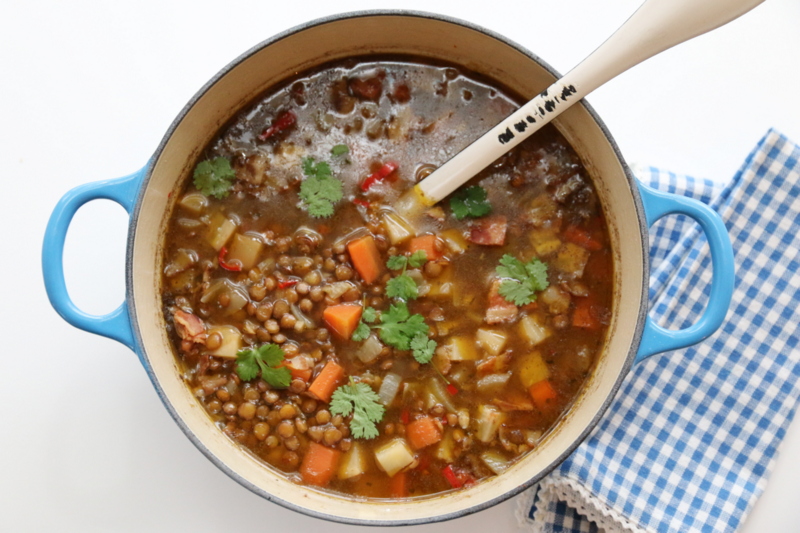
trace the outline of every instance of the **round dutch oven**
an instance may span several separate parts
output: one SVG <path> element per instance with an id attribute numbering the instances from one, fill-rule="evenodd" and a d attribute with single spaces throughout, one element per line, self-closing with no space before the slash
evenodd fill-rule
<path id="1" fill-rule="evenodd" d="M 301 72 L 329 61 L 352 56 L 402 54 L 453 62 L 493 79 L 529 100 L 559 77 L 554 70 L 517 44 L 476 26 L 440 16 L 412 12 L 380 11 L 354 13 L 318 20 L 278 35 L 243 54 L 204 86 L 175 119 L 150 161 L 138 172 L 122 178 L 83 185 L 67 193 L 56 206 L 46 230 L 43 255 L 45 283 L 51 303 L 66 321 L 81 329 L 115 339 L 136 352 L 164 404 L 184 433 L 209 459 L 239 483 L 267 499 L 312 516 L 360 525 L 396 525 L 441 521 L 481 510 L 512 496 L 535 483 L 572 452 L 598 421 L 633 364 L 651 355 L 697 343 L 718 329 L 726 313 L 733 289 L 733 253 L 722 219 L 702 203 L 654 191 L 635 182 L 607 129 L 587 104 L 575 105 L 553 122 L 581 157 L 593 180 L 607 215 L 615 262 L 615 291 L 613 309 L 605 350 L 575 404 L 538 447 L 501 475 L 461 491 L 406 501 L 367 501 L 296 485 L 221 433 L 182 380 L 165 325 L 159 293 L 162 238 L 173 192 L 187 178 L 201 150 L 230 118 L 267 89 Z M 713 260 L 713 276 L 708 307 L 697 323 L 683 330 L 665 330 L 648 318 L 648 228 L 659 218 L 673 212 L 696 218 L 707 236 Z M 83 203 L 100 198 L 119 202 L 130 215 L 126 268 L 126 301 L 106 316 L 90 316 L 76 307 L 67 295 L 62 263 L 64 239 L 74 213 Z"/>

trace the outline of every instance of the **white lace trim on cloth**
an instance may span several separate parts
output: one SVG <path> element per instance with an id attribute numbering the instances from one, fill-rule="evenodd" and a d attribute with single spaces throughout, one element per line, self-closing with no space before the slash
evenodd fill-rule
<path id="1" fill-rule="evenodd" d="M 577 481 L 569 478 L 548 478 L 527 490 L 518 498 L 516 514 L 519 525 L 530 529 L 531 533 L 547 533 L 551 531 L 551 525 L 555 522 L 556 516 L 554 509 L 555 504 L 560 501 L 565 503 L 587 519 L 595 523 L 602 532 L 609 533 L 625 532 L 636 533 L 651 533 L 651 529 L 644 529 L 631 521 L 616 510 L 607 506 L 593 495 L 590 491 Z M 537 496 L 536 507 L 533 518 L 529 518 L 530 511 Z"/>

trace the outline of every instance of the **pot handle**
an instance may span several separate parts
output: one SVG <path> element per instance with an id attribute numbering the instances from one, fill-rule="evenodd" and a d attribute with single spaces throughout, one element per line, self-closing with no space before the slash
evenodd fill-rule
<path id="1" fill-rule="evenodd" d="M 683 196 L 661 192 L 638 183 L 639 190 L 643 203 L 648 227 L 652 226 L 659 218 L 669 214 L 684 214 L 696 220 L 706 235 L 710 247 L 712 262 L 712 279 L 708 304 L 704 313 L 696 323 L 686 328 L 678 330 L 669 330 L 658 325 L 647 315 L 640 345 L 635 361 L 637 363 L 654 354 L 686 347 L 702 341 L 716 331 L 723 322 L 730 305 L 735 279 L 733 250 L 727 230 L 719 214 L 703 203 Z"/>
<path id="2" fill-rule="evenodd" d="M 135 351 L 135 345 L 133 331 L 125 302 L 112 312 L 101 316 L 87 314 L 78 308 L 70 298 L 66 286 L 63 267 L 63 252 L 67 231 L 74 215 L 81 206 L 90 201 L 98 199 L 108 199 L 120 204 L 131 216 L 138 191 L 146 172 L 145 167 L 138 171 L 122 178 L 89 183 L 75 188 L 65 194 L 56 205 L 47 225 L 44 238 L 42 256 L 42 267 L 46 291 L 51 304 L 61 317 L 75 327 L 113 339 Z"/>

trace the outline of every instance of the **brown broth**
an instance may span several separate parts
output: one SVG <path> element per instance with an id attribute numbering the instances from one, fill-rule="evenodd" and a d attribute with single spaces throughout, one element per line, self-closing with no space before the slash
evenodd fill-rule
<path id="1" fill-rule="evenodd" d="M 409 312 L 422 314 L 438 347 L 432 363 L 419 364 L 409 352 L 383 343 L 379 354 L 367 364 L 356 356 L 365 344 L 331 334 L 322 315 L 326 307 L 345 303 L 364 304 L 386 313 L 392 301 L 385 294 L 387 280 L 401 273 L 384 268 L 379 280 L 367 285 L 356 270 L 346 245 L 358 236 L 371 235 L 383 261 L 408 252 L 408 239 L 393 243 L 386 217 L 399 195 L 517 107 L 517 98 L 462 69 L 403 59 L 340 62 L 304 75 L 263 97 L 234 118 L 205 150 L 202 159 L 228 158 L 237 172 L 231 193 L 224 200 L 200 195 L 189 178 L 169 220 L 164 249 L 163 310 L 187 383 L 222 431 L 292 479 L 363 497 L 384 498 L 411 497 L 446 491 L 487 478 L 527 453 L 535 453 L 537 443 L 569 408 L 592 370 L 604 344 L 612 299 L 612 262 L 604 216 L 591 181 L 577 155 L 553 126 L 544 128 L 470 181 L 486 190 L 493 211 L 489 216 L 456 220 L 446 200 L 412 223 L 415 235 L 435 234 L 440 258 L 413 271 L 421 296 L 407 302 Z M 331 416 L 328 402 L 312 398 L 307 390 L 330 360 L 343 367 L 347 377 L 379 389 L 388 372 L 402 377 L 401 389 L 377 425 L 380 435 L 372 440 L 352 438 L 349 417 Z M 247 349 L 270 343 L 280 344 L 289 359 L 308 363 L 309 369 L 298 368 L 288 389 L 275 389 L 259 378 L 244 382 L 237 374 L 235 353 L 215 356 L 222 326 L 239 331 L 238 348 Z M 538 257 L 548 265 L 549 288 L 533 303 L 518 307 L 489 297 L 497 266 L 506 253 L 526 262 Z M 311 217 L 297 194 L 303 179 L 303 159 L 328 162 L 334 177 L 342 181 L 344 195 L 329 218 Z M 397 438 L 408 442 L 407 428 L 416 420 L 428 417 L 438 430 L 439 441 L 411 452 L 412 460 L 391 477 L 377 463 L 375 450 Z M 225 220 L 236 227 L 234 233 L 256 243 L 257 258 L 239 272 L 219 266 L 235 254 L 234 236 L 224 239 L 224 254 L 208 232 Z M 336 451 L 339 463 L 329 482 L 312 482 L 301 466 L 312 441 Z M 497 228 L 505 218 L 503 245 L 477 244 L 492 220 Z M 398 169 L 363 192 L 360 184 L 389 161 Z M 263 141 L 257 138 L 289 110 L 295 122 Z M 365 457 L 355 477 L 339 470 L 359 448 Z M 545 404 L 532 389 L 532 376 L 550 387 Z M 506 338 L 499 352 L 483 341 L 488 331 Z M 198 335 L 177 324 L 176 312 L 191 316 Z M 504 419 L 486 438 L 486 412 Z M 503 321 L 487 323 L 489 308 L 500 311 Z M 332 155 L 331 148 L 344 144 L 349 148 L 346 155 Z M 350 283 L 344 294 L 325 294 L 332 289 Z M 531 327 L 545 338 L 525 338 Z"/>

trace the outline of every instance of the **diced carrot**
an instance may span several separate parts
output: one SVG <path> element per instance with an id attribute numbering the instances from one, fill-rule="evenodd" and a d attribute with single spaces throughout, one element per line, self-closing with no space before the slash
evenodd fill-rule
<path id="1" fill-rule="evenodd" d="M 442 439 L 442 433 L 432 417 L 425 417 L 417 419 L 406 426 L 406 435 L 412 447 L 416 450 L 420 449 L 435 443 Z"/>
<path id="2" fill-rule="evenodd" d="M 338 384 L 345 377 L 345 369 L 341 366 L 333 361 L 329 361 L 309 387 L 307 393 L 314 398 L 321 401 L 329 402 L 332 395 Z"/>
<path id="3" fill-rule="evenodd" d="M 409 250 L 412 254 L 422 249 L 426 254 L 427 259 L 431 261 L 437 260 L 441 258 L 441 251 L 437 247 L 437 236 L 430 234 L 414 237 L 409 242 Z"/>
<path id="4" fill-rule="evenodd" d="M 593 236 L 590 232 L 576 226 L 570 226 L 564 231 L 563 235 L 566 240 L 582 247 L 590 251 L 598 251 L 602 249 L 603 245 L 601 241 Z"/>
<path id="5" fill-rule="evenodd" d="M 310 442 L 309 447 L 304 457 L 299 470 L 303 480 L 306 484 L 322 487 L 326 486 L 333 476 L 335 472 L 342 453 L 338 450 L 331 449 L 315 442 Z"/>
<path id="6" fill-rule="evenodd" d="M 583 328 L 596 331 L 600 328 L 600 323 L 595 315 L 593 298 L 589 297 L 575 297 L 575 309 L 573 310 L 572 321 L 572 325 L 575 327 Z"/>
<path id="7" fill-rule="evenodd" d="M 528 389 L 535 405 L 541 409 L 546 409 L 550 407 L 557 398 L 557 393 L 548 379 L 546 379 L 535 383 Z"/>
<path id="8" fill-rule="evenodd" d="M 409 496 L 407 478 L 407 472 L 403 471 L 394 475 L 390 480 L 390 495 L 394 498 L 405 498 Z"/>
<path id="9" fill-rule="evenodd" d="M 353 265 L 366 284 L 370 284 L 378 278 L 383 269 L 383 264 L 374 239 L 372 235 L 367 235 L 348 243 L 347 248 L 351 258 Z"/>
<path id="10" fill-rule="evenodd" d="M 361 317 L 362 311 L 361 305 L 353 304 L 340 304 L 326 307 L 323 313 L 323 318 L 327 326 L 335 333 L 343 339 L 350 339 L 358 324 Z"/>

